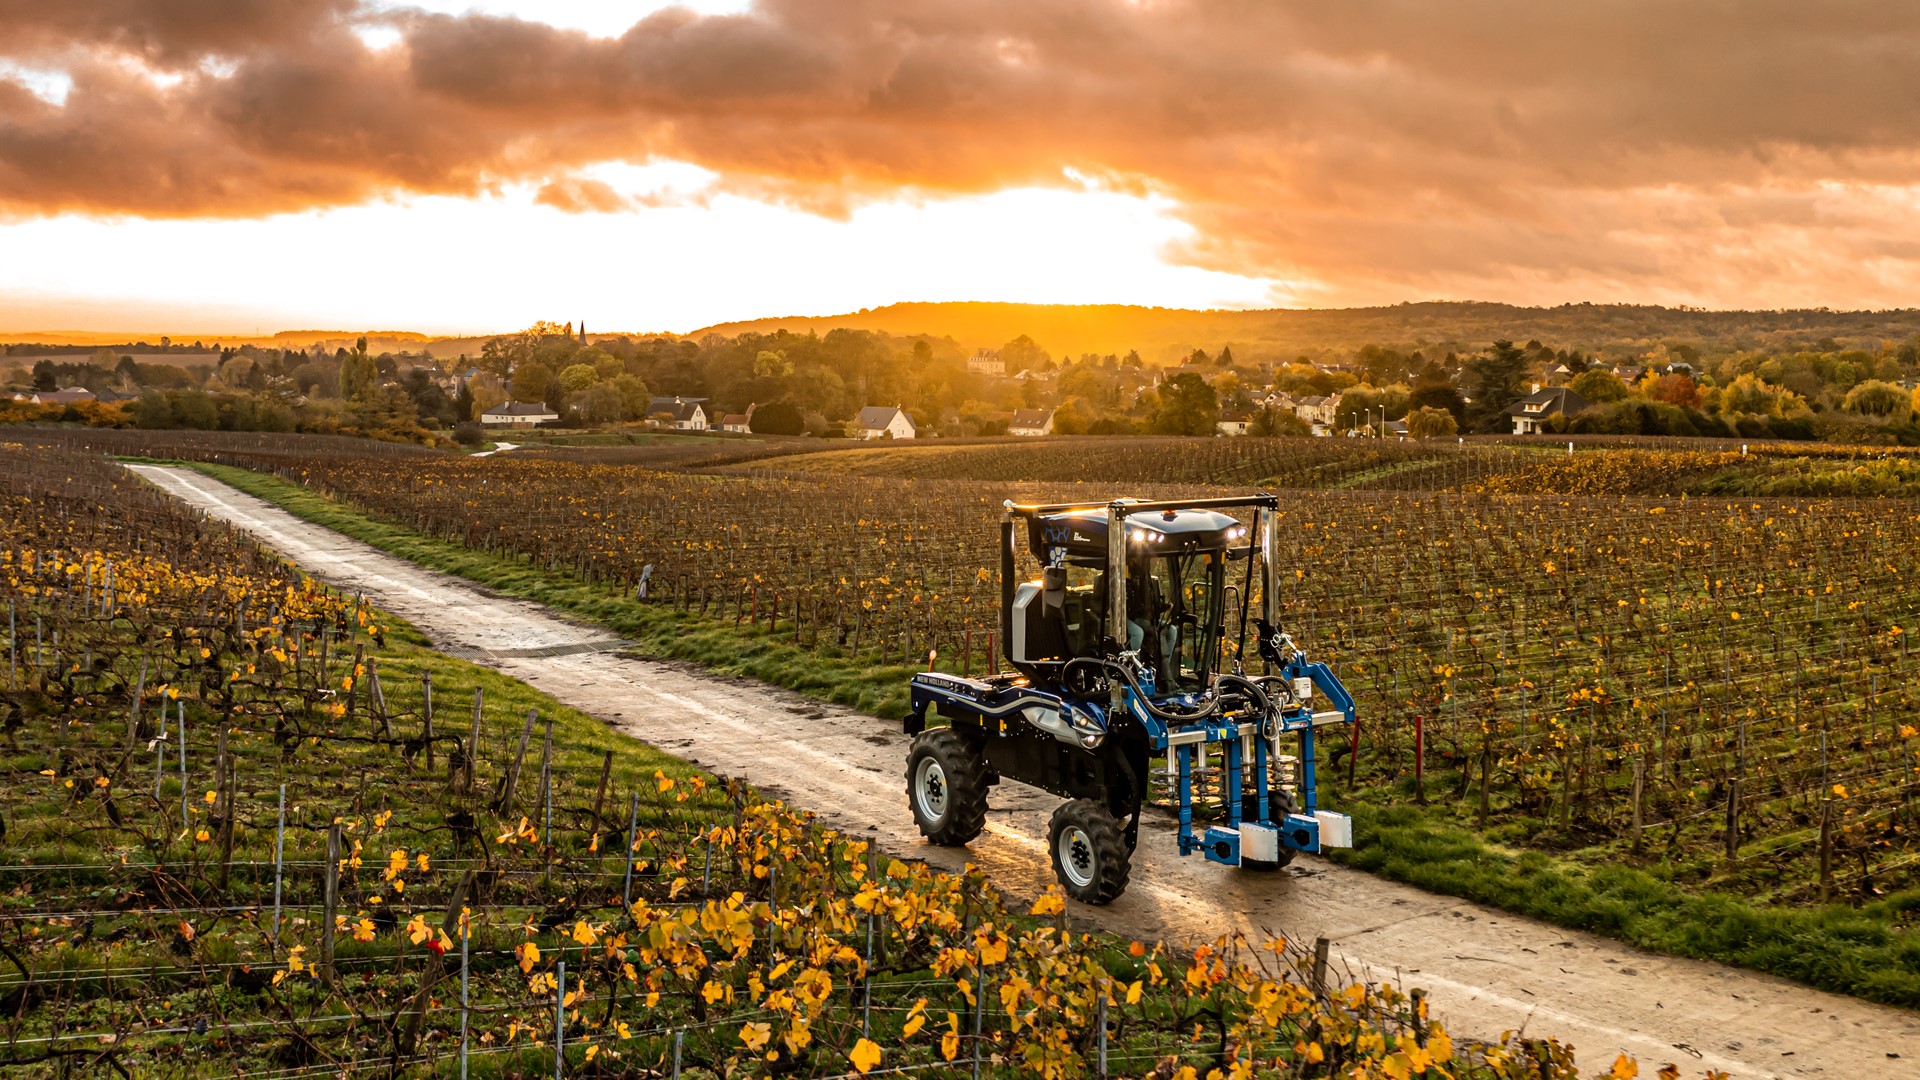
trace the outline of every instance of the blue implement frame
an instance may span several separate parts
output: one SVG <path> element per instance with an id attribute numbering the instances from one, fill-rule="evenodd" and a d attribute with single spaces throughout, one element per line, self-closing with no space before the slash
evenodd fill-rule
<path id="1" fill-rule="evenodd" d="M 1330 667 L 1296 652 L 1277 675 L 1260 680 L 1268 685 L 1280 682 L 1287 701 L 1262 717 L 1248 710 L 1188 723 L 1168 722 L 1152 711 L 1132 687 L 1122 684 L 1116 689 L 1122 710 L 1144 731 L 1153 754 L 1169 756 L 1175 775 L 1179 852 L 1185 856 L 1199 851 L 1210 860 L 1236 866 L 1241 860 L 1238 832 L 1247 824 L 1277 829 L 1281 846 L 1295 851 L 1318 852 L 1322 849 L 1317 805 L 1316 734 L 1319 727 L 1356 721 L 1355 701 Z M 1030 725 L 1088 753 L 1098 747 L 1109 727 L 1110 703 L 1031 686 L 1023 679 L 979 680 L 934 672 L 914 674 L 910 684 L 910 711 L 905 727 L 910 734 L 925 729 L 928 710 L 976 719 L 989 736 L 1003 736 L 1020 725 Z M 1224 825 L 1196 836 L 1193 776 L 1202 747 L 1218 743 L 1225 757 Z M 1299 736 L 1298 811 L 1276 821 L 1270 793 L 1281 738 L 1291 734 Z M 1163 710 L 1201 705 L 1199 695 L 1152 696 L 1150 679 L 1145 686 L 1149 701 Z M 1256 796 L 1253 819 L 1246 819 L 1244 794 L 1249 784 Z M 1316 711 L 1308 703 L 1316 697 L 1330 706 Z M 1294 692 L 1303 681 L 1313 689 L 1309 695 Z"/>

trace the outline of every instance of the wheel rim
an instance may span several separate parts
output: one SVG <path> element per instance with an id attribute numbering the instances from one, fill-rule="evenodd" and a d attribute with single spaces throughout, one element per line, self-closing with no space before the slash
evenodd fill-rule
<path id="1" fill-rule="evenodd" d="M 1095 857 L 1093 844 L 1087 833 L 1077 826 L 1071 826 L 1061 832 L 1059 840 L 1059 866 L 1070 883 L 1079 888 L 1085 888 L 1091 885 L 1095 878 Z"/>
<path id="2" fill-rule="evenodd" d="M 948 808 L 948 789 L 943 770 L 936 760 L 929 758 L 922 760 L 916 772 L 914 791 L 918 807 L 924 819 L 930 822 L 938 822 L 943 820 Z"/>

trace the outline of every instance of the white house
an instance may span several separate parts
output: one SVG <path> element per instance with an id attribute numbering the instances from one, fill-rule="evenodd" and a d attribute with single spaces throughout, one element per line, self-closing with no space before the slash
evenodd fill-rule
<path id="1" fill-rule="evenodd" d="M 911 417 L 900 407 L 869 406 L 861 410 L 853 426 L 854 437 L 866 439 L 910 439 L 915 437 L 916 427 Z"/>
<path id="2" fill-rule="evenodd" d="M 1581 395 L 1564 386 L 1538 390 L 1515 402 L 1503 411 L 1512 418 L 1514 435 L 1541 434 L 1547 420 L 1556 415 L 1571 416 L 1589 407 L 1591 403 Z"/>
<path id="3" fill-rule="evenodd" d="M 1019 409 L 1014 411 L 1008 425 L 1007 433 L 1011 436 L 1028 437 L 1046 436 L 1053 433 L 1054 411 L 1050 409 Z"/>
<path id="4" fill-rule="evenodd" d="M 1244 414 L 1235 413 L 1231 414 L 1223 414 L 1216 424 L 1217 433 L 1224 436 L 1243 436 L 1248 434 L 1251 422 L 1251 418 Z"/>
<path id="5" fill-rule="evenodd" d="M 1313 395 L 1298 399 L 1294 407 L 1295 414 L 1310 425 L 1314 435 L 1326 435 L 1334 423 L 1341 396 L 1337 394 L 1329 396 Z"/>
<path id="6" fill-rule="evenodd" d="M 750 433 L 751 413 L 743 413 L 741 414 L 725 414 L 722 418 L 719 430 L 732 433 Z"/>
<path id="7" fill-rule="evenodd" d="M 703 406 L 705 398 L 686 398 L 676 397 L 652 397 L 648 411 L 648 418 L 658 418 L 661 425 L 684 431 L 706 431 L 709 427 L 707 414 Z"/>
<path id="8" fill-rule="evenodd" d="M 970 374 L 978 374 L 996 376 L 1005 375 L 1005 365 L 997 350 L 986 348 L 980 348 L 967 360 L 967 369 Z"/>
<path id="9" fill-rule="evenodd" d="M 507 402 L 483 411 L 480 421 L 483 426 L 509 426 L 530 427 L 559 418 L 557 414 L 542 403 Z"/>

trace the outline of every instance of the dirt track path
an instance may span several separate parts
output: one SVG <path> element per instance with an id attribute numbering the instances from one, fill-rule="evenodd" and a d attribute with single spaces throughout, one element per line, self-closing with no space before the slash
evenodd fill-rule
<path id="1" fill-rule="evenodd" d="M 1643 1077 L 1670 1060 L 1691 1076 L 1710 1066 L 1741 1076 L 1824 1076 L 1863 1080 L 1920 1075 L 1920 1014 L 1863 1003 L 1720 965 L 1653 956 L 1614 942 L 1413 889 L 1307 857 L 1276 876 L 1241 874 L 1194 858 L 1182 860 L 1148 822 L 1128 893 L 1110 908 L 1075 912 L 1119 933 L 1175 940 L 1205 939 L 1236 928 L 1306 940 L 1325 935 L 1352 973 L 1433 990 L 1437 1012 L 1455 1033 L 1491 1039 L 1513 1028 L 1571 1041 L 1587 1071 L 1601 1072 L 1622 1049 L 1641 1059 Z M 872 836 L 892 851 L 955 869 L 971 858 L 1013 896 L 1033 896 L 1051 880 L 1043 840 L 1052 797 L 1010 783 L 997 789 L 988 833 L 963 853 L 921 844 L 903 801 L 905 738 L 888 722 L 746 680 L 719 678 L 688 666 L 619 657 L 610 632 L 570 621 L 539 605 L 493 596 L 472 583 L 424 569 L 307 522 L 191 470 L 133 465 L 138 474 L 217 518 L 239 525 L 322 580 L 365 596 L 406 619 L 448 651 L 475 658 L 673 754 L 778 794 L 847 832 Z"/>

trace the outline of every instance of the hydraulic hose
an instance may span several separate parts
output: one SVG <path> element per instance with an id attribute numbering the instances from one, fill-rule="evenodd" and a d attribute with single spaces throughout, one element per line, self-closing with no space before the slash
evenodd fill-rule
<path id="1" fill-rule="evenodd" d="M 1229 673 L 1222 673 L 1217 680 L 1217 686 L 1224 688 L 1230 683 L 1243 688 L 1243 692 L 1254 701 L 1263 717 L 1269 716 L 1271 709 L 1270 700 L 1259 685 L 1246 677 Z"/>
<path id="2" fill-rule="evenodd" d="M 1209 718 L 1220 711 L 1220 701 L 1217 696 L 1202 709 L 1189 713 L 1183 713 L 1164 710 L 1153 702 L 1139 685 L 1131 669 L 1125 665 L 1104 658 L 1081 657 L 1069 660 L 1061 671 L 1063 678 L 1078 665 L 1087 665 L 1118 673 L 1132 690 L 1136 698 L 1147 712 L 1164 722 L 1175 723 L 1188 723 Z M 1259 686 L 1245 677 L 1229 674 L 1223 674 L 1218 677 L 1218 685 L 1236 684 L 1259 706 L 1263 717 L 1267 716 L 1271 709 L 1269 699 Z"/>

